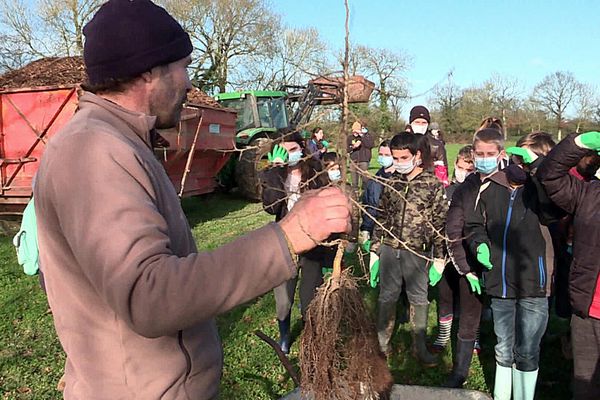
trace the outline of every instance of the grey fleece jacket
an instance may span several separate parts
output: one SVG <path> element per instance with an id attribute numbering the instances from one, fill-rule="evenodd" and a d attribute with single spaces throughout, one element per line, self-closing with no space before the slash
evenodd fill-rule
<path id="1" fill-rule="evenodd" d="M 48 297 L 60 341 L 67 355 L 65 399 L 210 399 L 217 396 L 222 367 L 222 350 L 214 317 L 267 291 L 294 276 L 296 269 L 279 225 L 270 224 L 211 252 L 198 253 L 186 219 L 175 191 L 161 164 L 157 161 L 149 144 L 155 118 L 128 110 L 90 93 L 84 93 L 80 99 L 80 107 L 72 119 L 49 143 L 40 165 L 35 192 L 41 262 L 44 267 Z"/>

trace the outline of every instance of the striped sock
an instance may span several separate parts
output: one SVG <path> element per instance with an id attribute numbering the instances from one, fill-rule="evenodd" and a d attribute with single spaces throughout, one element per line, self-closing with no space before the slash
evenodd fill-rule
<path id="1" fill-rule="evenodd" d="M 473 352 L 476 354 L 478 354 L 481 352 L 481 348 L 479 340 L 480 336 L 480 332 L 479 327 L 477 330 L 476 337 L 475 339 Z"/>
<path id="2" fill-rule="evenodd" d="M 451 332 L 452 326 L 453 316 L 452 314 L 439 318 L 439 329 L 437 337 L 432 346 L 440 348 L 445 348 L 448 343 L 450 339 Z"/>

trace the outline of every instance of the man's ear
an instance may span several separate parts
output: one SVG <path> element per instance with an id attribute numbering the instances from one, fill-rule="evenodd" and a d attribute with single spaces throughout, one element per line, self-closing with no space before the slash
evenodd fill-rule
<path id="1" fill-rule="evenodd" d="M 148 71 L 141 74 L 141 77 L 144 83 L 149 83 L 151 82 L 153 78 L 153 74 L 152 71 Z"/>
<path id="2" fill-rule="evenodd" d="M 421 151 L 419 150 L 418 149 L 415 155 L 416 159 L 418 159 L 422 161 Z"/>
<path id="3" fill-rule="evenodd" d="M 507 155 L 506 156 L 506 152 L 503 148 L 500 152 L 500 154 L 501 158 L 506 159 Z"/>

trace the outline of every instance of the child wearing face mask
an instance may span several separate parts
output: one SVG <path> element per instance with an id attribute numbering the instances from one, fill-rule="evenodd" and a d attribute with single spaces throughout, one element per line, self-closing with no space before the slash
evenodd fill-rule
<path id="1" fill-rule="evenodd" d="M 554 253 L 548 225 L 557 221 L 563 214 L 548 198 L 541 185 L 533 175 L 543 155 L 532 151 L 540 141 L 547 140 L 545 136 L 540 136 L 528 145 L 506 149 L 516 162 L 502 170 L 494 173 L 492 164 L 497 164 L 501 154 L 493 154 L 492 147 L 475 144 L 476 168 L 488 174 L 479 188 L 473 207 L 468 207 L 464 232 L 470 252 L 484 269 L 482 279 L 487 293 L 490 297 L 497 343 L 495 347 L 496 367 L 494 398 L 498 400 L 510 400 L 512 391 L 516 399 L 533 400 L 539 368 L 540 341 L 547 327 L 549 284 L 554 262 Z"/>
<path id="2" fill-rule="evenodd" d="M 444 193 L 444 188 L 436 177 L 428 168 L 431 164 L 428 147 L 414 134 L 402 133 L 395 136 L 390 142 L 394 171 L 389 180 L 389 186 L 384 187 L 378 208 L 382 211 L 378 220 L 382 225 L 375 224 L 371 248 L 380 258 L 379 266 L 380 288 L 378 301 L 377 326 L 379 343 L 383 353 L 390 354 L 390 341 L 393 335 L 396 313 L 396 306 L 404 284 L 409 302 L 411 330 L 413 339 L 412 352 L 422 364 L 429 367 L 437 365 L 438 358 L 429 353 L 426 344 L 426 334 L 428 311 L 428 273 L 429 261 L 433 254 L 433 268 L 442 269 L 445 263 L 445 254 L 443 230 L 448 205 Z"/>
<path id="3" fill-rule="evenodd" d="M 271 151 L 268 155 L 269 167 L 261 172 L 262 196 L 263 207 L 267 213 L 274 215 L 276 221 L 281 220 L 292 208 L 304 191 L 321 188 L 329 184 L 329 180 L 324 172 L 320 161 L 309 157 L 304 157 L 304 141 L 299 132 L 285 133 L 283 140 L 275 142 Z M 322 269 L 324 257 L 331 252 L 331 248 L 323 246 L 318 247 L 300 256 L 298 263 L 300 267 L 300 291 L 301 311 L 303 318 L 307 308 L 314 296 L 315 291 L 322 283 Z M 297 278 L 293 278 L 274 289 L 277 317 L 280 336 L 279 343 L 283 352 L 288 354 L 291 342 L 290 331 L 290 323 L 291 311 L 294 300 Z"/>
<path id="4" fill-rule="evenodd" d="M 439 281 L 439 297 L 438 310 L 439 324 L 438 336 L 433 345 L 433 352 L 441 352 L 449 342 L 454 313 L 454 300 L 456 296 L 459 300 L 460 316 L 457 341 L 453 349 L 455 353 L 452 372 L 443 386 L 457 388 L 462 386 L 467 378 L 473 353 L 478 350 L 478 333 L 482 304 L 481 289 L 478 277 L 478 263 L 467 251 L 463 240 L 464 214 L 469 208 L 469 195 L 477 190 L 480 180 L 474 173 L 473 152 L 473 146 L 464 146 L 459 152 L 456 162 L 453 183 L 446 189 L 450 205 L 446 220 L 446 234 L 449 238 L 447 249 L 452 262 L 447 265 L 442 274 L 435 270 L 430 271 L 430 284 L 434 285 Z M 497 150 L 496 144 L 492 142 L 492 146 Z"/>
<path id="5" fill-rule="evenodd" d="M 459 289 L 459 281 L 460 275 L 453 266 L 444 269 L 444 272 L 438 287 L 439 296 L 438 309 L 438 335 L 432 346 L 432 351 L 436 353 L 442 352 L 449 342 L 453 318 L 453 308 L 454 298 L 458 297 Z M 450 184 L 446 189 L 446 194 L 450 205 L 454 192 L 464 183 L 467 176 L 475 172 L 472 152 L 474 148 L 470 144 L 459 150 L 454 166 L 454 170 L 453 177 Z"/>

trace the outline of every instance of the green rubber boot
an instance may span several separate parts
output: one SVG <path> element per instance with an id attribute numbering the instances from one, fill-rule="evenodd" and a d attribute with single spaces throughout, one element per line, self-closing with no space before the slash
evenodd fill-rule
<path id="1" fill-rule="evenodd" d="M 534 398 L 537 379 L 539 369 L 534 371 L 521 371 L 513 367 L 512 372 L 513 400 L 533 400 Z"/>
<path id="2" fill-rule="evenodd" d="M 511 400 L 512 386 L 512 367 L 504 367 L 496 363 L 495 381 L 494 386 L 494 400 Z"/>

